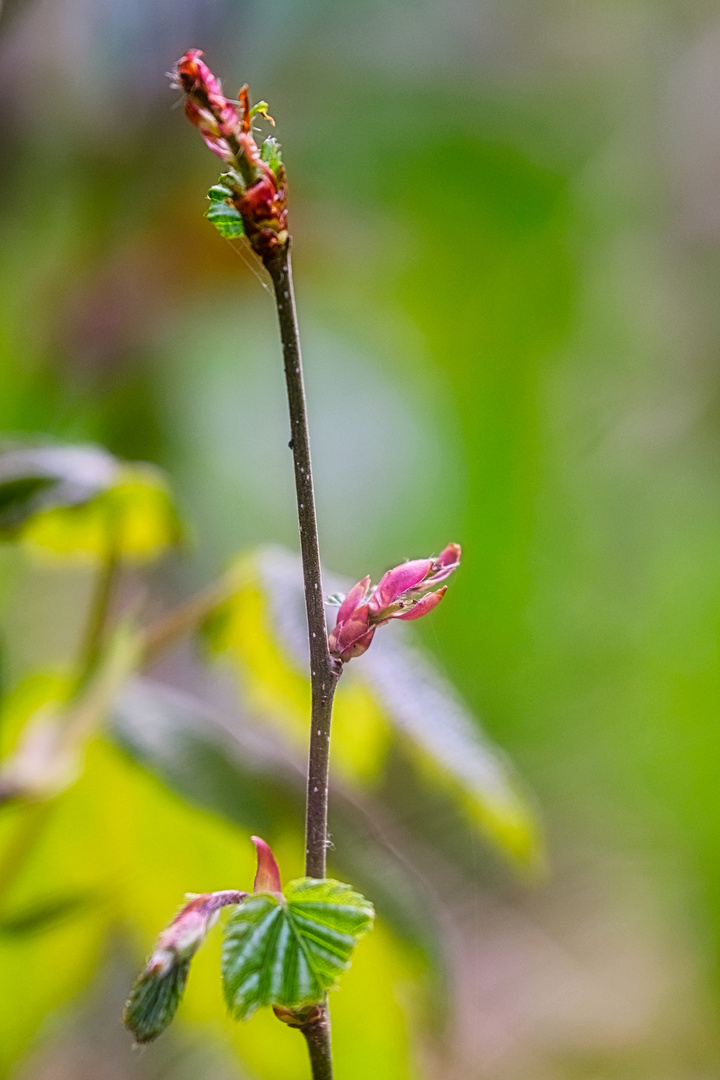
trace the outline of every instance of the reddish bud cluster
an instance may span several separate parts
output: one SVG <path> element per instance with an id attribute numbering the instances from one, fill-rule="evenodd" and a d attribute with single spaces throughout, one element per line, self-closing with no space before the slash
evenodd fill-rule
<path id="1" fill-rule="evenodd" d="M 461 550 L 458 544 L 450 544 L 435 558 L 410 561 L 393 568 L 383 576 L 375 589 L 371 590 L 369 577 L 362 579 L 348 593 L 338 611 L 336 624 L 328 639 L 331 654 L 345 662 L 364 653 L 370 645 L 377 628 L 393 619 L 414 620 L 431 611 L 442 599 L 446 591 L 446 585 L 435 591 L 434 587 L 447 578 L 459 565 Z"/>
<path id="2" fill-rule="evenodd" d="M 287 243 L 287 190 L 282 166 L 275 173 L 263 159 L 253 136 L 247 85 L 241 89 L 237 106 L 223 95 L 220 82 L 201 59 L 202 50 L 190 49 L 181 57 L 171 75 L 172 85 L 185 93 L 185 115 L 198 129 L 207 146 L 233 170 L 237 181 L 233 185 L 233 203 L 242 216 L 246 234 L 254 249 L 264 258 Z"/>
<path id="3" fill-rule="evenodd" d="M 185 114 L 198 129 L 209 148 L 228 164 L 232 164 L 234 159 L 234 141 L 239 122 L 237 110 L 223 95 L 220 82 L 200 58 L 203 54 L 201 50 L 193 49 L 185 53 L 177 63 L 173 85 L 185 92 Z"/>

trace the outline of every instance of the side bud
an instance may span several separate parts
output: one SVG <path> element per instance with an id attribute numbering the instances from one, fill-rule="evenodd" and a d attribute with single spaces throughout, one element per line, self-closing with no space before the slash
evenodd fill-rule
<path id="1" fill-rule="evenodd" d="M 434 588 L 456 570 L 460 563 L 461 551 L 459 544 L 451 543 L 436 557 L 405 562 L 387 572 L 375 588 L 371 588 L 369 577 L 364 578 L 351 589 L 339 608 L 335 626 L 328 638 L 330 654 L 345 663 L 367 651 L 377 628 L 395 619 L 409 621 L 417 619 L 433 610 L 442 600 L 446 592 L 446 587 Z"/>
<path id="2" fill-rule="evenodd" d="M 247 896 L 245 892 L 228 891 L 196 895 L 180 910 L 171 923 L 159 936 L 154 950 L 145 968 L 134 984 L 123 1012 L 123 1021 L 135 1037 L 137 1044 L 152 1042 L 168 1026 L 174 1017 L 185 989 L 191 961 L 202 944 L 209 929 L 217 919 L 220 908 L 229 904 L 238 904 Z"/>

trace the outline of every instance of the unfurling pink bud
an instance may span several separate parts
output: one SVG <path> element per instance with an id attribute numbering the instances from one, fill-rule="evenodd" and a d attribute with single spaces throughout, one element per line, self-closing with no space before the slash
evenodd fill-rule
<path id="1" fill-rule="evenodd" d="M 446 579 L 459 565 L 461 553 L 460 545 L 450 543 L 437 558 L 409 561 L 390 570 L 381 579 L 374 591 L 370 592 L 370 580 L 367 576 L 350 590 L 339 609 L 335 626 L 328 639 L 330 653 L 345 662 L 365 652 L 372 641 L 376 628 L 395 618 L 407 621 L 419 618 L 431 611 L 442 599 L 446 591 L 446 586 L 428 593 L 428 589 Z"/>
<path id="2" fill-rule="evenodd" d="M 190 49 L 180 59 L 173 74 L 173 84 L 185 93 L 185 114 L 198 129 L 209 148 L 227 163 L 232 165 L 237 135 L 242 124 L 235 106 L 223 96 L 220 82 L 201 59 L 202 50 Z"/>
<path id="3" fill-rule="evenodd" d="M 424 580 L 424 585 L 425 588 L 439 583 L 447 578 L 459 566 L 461 554 L 461 547 L 457 544 L 451 542 L 441 553 L 436 560 L 433 560 L 433 564 L 430 576 Z"/>
<path id="4" fill-rule="evenodd" d="M 229 171 L 221 177 L 226 196 L 218 201 L 227 204 L 236 218 L 241 219 L 244 232 L 255 251 L 265 260 L 288 244 L 285 171 L 281 161 L 279 144 L 273 139 L 266 139 L 261 150 L 254 138 L 251 119 L 258 111 L 269 119 L 264 102 L 251 109 L 246 85 L 239 92 L 239 104 L 234 104 L 223 95 L 220 82 L 201 59 L 202 50 L 190 49 L 182 56 L 170 74 L 172 85 L 185 94 L 185 115 L 197 127 L 207 146 L 229 166 Z"/>
<path id="5" fill-rule="evenodd" d="M 386 608 L 395 601 L 404 593 L 414 588 L 428 576 L 432 565 L 431 559 L 409 561 L 389 571 L 381 578 L 369 603 L 372 611 L 376 613 Z"/>
<path id="6" fill-rule="evenodd" d="M 443 586 L 441 589 L 427 594 L 419 600 L 407 611 L 394 617 L 406 621 L 417 619 L 433 610 L 442 599 L 447 591 L 447 586 Z"/>
<path id="7" fill-rule="evenodd" d="M 281 893 L 281 884 L 278 866 L 273 854 L 268 844 L 258 836 L 250 837 L 256 848 L 257 854 L 257 869 L 253 887 L 254 893 L 263 892 Z"/>
<path id="8" fill-rule="evenodd" d="M 217 919 L 220 908 L 241 903 L 249 894 L 231 890 L 193 896 L 178 913 L 167 928 L 159 935 L 153 952 L 145 968 L 136 981 L 123 1011 L 123 1020 L 139 1043 L 151 1042 L 166 1028 L 174 1016 L 185 988 L 191 960 L 202 944 L 208 930 Z"/>

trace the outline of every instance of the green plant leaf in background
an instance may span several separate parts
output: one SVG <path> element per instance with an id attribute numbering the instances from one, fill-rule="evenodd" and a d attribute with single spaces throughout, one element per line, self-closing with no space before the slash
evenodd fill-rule
<path id="1" fill-rule="evenodd" d="M 329 879 L 322 881 L 305 878 L 288 883 L 284 894 L 260 893 L 245 900 L 232 915 L 225 929 L 222 965 L 225 999 L 236 1018 L 247 1019 L 261 1006 L 279 1006 L 291 1009 L 322 1001 L 327 990 L 333 987 L 347 968 L 357 940 L 371 928 L 374 912 L 372 906 L 349 886 Z"/>
<path id="2" fill-rule="evenodd" d="M 110 728 L 113 738 L 133 757 L 191 803 L 199 804 L 238 826 L 276 835 L 280 821 L 302 820 L 306 782 L 303 756 L 293 754 L 267 724 L 255 723 L 242 708 L 230 716 L 195 696 L 147 678 L 132 678 L 113 705 Z M 437 983 L 445 966 L 441 952 L 438 901 L 412 851 L 412 838 L 391 827 L 387 808 L 380 803 L 378 794 L 350 795 L 342 783 L 334 781 L 332 794 L 333 876 L 354 882 L 361 891 L 373 896 L 378 915 L 393 932 L 429 962 L 429 972 Z"/>
<path id="3" fill-rule="evenodd" d="M 247 824 L 241 833 L 219 817 L 173 794 L 157 779 L 99 738 L 88 747 L 88 766 L 79 781 L 55 800 L 33 855 L 8 895 L 0 897 L 3 918 L 14 932 L 0 935 L 0 969 L 11 994 L 0 995 L 0 1076 L 5 1080 L 44 1026 L 51 1037 L 54 1017 L 90 988 L 99 973 L 113 967 L 107 944 L 122 935 L 131 950 L 130 967 L 119 970 L 124 989 L 135 965 L 145 960 L 148 944 L 177 909 L 177 898 L 189 889 L 197 892 L 252 879 L 255 863 L 246 845 Z M 342 1075 L 350 1080 L 362 1080 L 368 1067 L 379 1080 L 405 1080 L 410 1074 L 407 1021 L 398 1002 L 402 989 L 419 978 L 417 957 L 382 924 L 360 950 L 334 1007 L 334 1025 L 340 1040 Z M 244 1070 L 263 1080 L 305 1080 L 307 1068 L 302 1042 L 268 1013 L 259 1014 L 251 1025 L 239 1025 L 224 1015 L 220 983 L 220 935 L 210 935 L 196 957 L 176 1022 L 206 1039 L 211 1030 L 222 1045 L 232 1050 Z M 272 834 L 289 866 L 302 848 L 302 836 L 280 810 Z M 0 813 L 0 863 L 32 808 L 14 806 Z M 88 898 L 60 920 L 39 925 L 26 915 L 49 906 L 56 896 Z M 128 1037 L 125 1067 L 131 1069 L 131 1041 Z M 371 996 L 378 1010 L 365 1008 Z M 269 1039 L 275 1052 L 266 1054 Z"/>
<path id="4" fill-rule="evenodd" d="M 121 465 L 112 485 L 92 499 L 80 505 L 60 507 L 39 512 L 22 529 L 22 539 L 33 547 L 61 556 L 104 558 L 110 551 L 123 561 L 146 562 L 159 556 L 182 538 L 182 527 L 168 486 L 160 470 L 145 464 Z"/>
<path id="5" fill-rule="evenodd" d="M 40 511 L 57 507 L 81 505 L 108 489 L 115 482 L 119 466 L 117 460 L 102 448 L 91 445 L 64 446 L 45 443 L 41 445 L 9 444 L 0 454 L 0 536 L 4 539 L 12 537 L 24 523 Z"/>
<path id="6" fill-rule="evenodd" d="M 106 558 L 111 555 L 124 561 L 143 562 L 154 559 L 181 539 L 183 530 L 167 480 L 161 470 L 150 464 L 121 462 L 101 448 L 89 445 L 67 446 L 14 446 L 0 455 L 0 538 L 22 540 L 34 549 L 63 557 Z"/>
<path id="7" fill-rule="evenodd" d="M 537 868 L 543 862 L 540 829 L 530 802 L 504 754 L 485 737 L 478 721 L 468 713 L 452 687 L 437 673 L 430 658 L 412 646 L 412 627 L 394 625 L 357 664 L 345 671 L 336 694 L 333 727 L 333 769 L 345 783 L 360 790 L 373 790 L 383 782 L 395 751 L 402 751 L 420 780 L 434 791 L 442 791 L 471 829 L 482 834 L 505 858 L 522 870 Z M 207 638 L 213 651 L 227 657 L 240 675 L 245 703 L 269 720 L 299 751 L 305 745 L 310 692 L 307 677 L 307 644 L 301 571 L 296 557 L 278 548 L 264 548 L 237 563 L 238 590 L 207 623 Z M 327 588 L 343 591 L 344 583 L 326 573 Z"/>
<path id="8" fill-rule="evenodd" d="M 11 752 L 0 760 L 0 797 L 9 798 L 47 799 L 56 795 L 74 783 L 83 772 L 87 742 L 101 728 L 120 689 L 136 668 L 140 655 L 139 636 L 127 623 L 120 623 L 115 629 L 91 676 L 73 697 L 68 696 L 70 681 L 48 675 L 42 678 L 39 673 L 28 680 L 29 685 L 20 684 L 5 702 L 2 714 L 14 742 Z"/>

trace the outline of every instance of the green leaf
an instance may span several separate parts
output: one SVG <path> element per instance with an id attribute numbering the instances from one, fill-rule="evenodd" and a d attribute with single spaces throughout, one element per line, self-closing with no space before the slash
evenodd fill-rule
<path id="1" fill-rule="evenodd" d="M 280 1006 L 294 1008 L 322 1001 L 327 991 L 335 985 L 350 963 L 350 958 L 358 939 L 371 928 L 374 915 L 373 906 L 349 886 L 332 880 L 303 878 L 289 883 L 284 895 L 267 893 L 251 896 L 238 907 L 226 926 L 222 957 L 222 968 L 225 998 L 229 1008 L 237 1018 L 247 1019 L 261 1006 Z"/>
<path id="2" fill-rule="evenodd" d="M 18 539 L 33 547 L 62 557 L 107 558 L 110 554 L 123 561 L 144 561 L 154 558 L 182 537 L 182 529 L 168 484 L 162 471 L 149 464 L 122 462 L 101 448 L 90 445 L 65 446 L 43 445 L 12 446 L 0 455 L 0 539 Z"/>
<path id="3" fill-rule="evenodd" d="M 186 986 L 191 960 L 178 958 L 164 969 L 144 971 L 134 984 L 130 996 L 123 1012 L 123 1019 L 126 1025 L 132 1032 L 138 1043 L 146 1043 L 152 1041 L 170 1024 L 176 1013 Z"/>
<path id="4" fill-rule="evenodd" d="M 268 114 L 269 104 L 263 100 L 251 107 L 250 112 L 250 117 L 252 118 L 257 115 L 262 115 L 265 119 L 270 119 Z"/>
<path id="5" fill-rule="evenodd" d="M 284 168 L 282 160 L 281 150 L 281 146 L 277 139 L 270 135 L 263 143 L 260 150 L 260 157 L 265 163 L 269 165 L 274 175 L 279 177 Z"/>
<path id="6" fill-rule="evenodd" d="M 229 239 L 239 238 L 245 235 L 244 227 L 241 214 L 236 207 L 225 201 L 213 201 L 204 216 L 213 223 L 222 236 Z"/>
<path id="7" fill-rule="evenodd" d="M 32 710 L 18 731 L 12 751 L 3 759 L 0 777 L 0 791 L 4 796 L 37 799 L 50 799 L 73 785 L 82 774 L 88 743 L 102 725 L 117 694 L 137 666 L 141 653 L 138 633 L 128 623 L 119 623 L 99 657 L 92 675 L 73 696 L 67 697 L 67 688 L 60 679 L 32 680 L 35 693 L 46 693 L 46 698 L 38 697 Z M 17 695 L 10 696 L 7 714 L 13 727 L 22 719 L 25 706 L 32 702 L 33 692 L 26 697 L 19 686 Z"/>
<path id="8" fill-rule="evenodd" d="M 101 448 L 90 445 L 65 446 L 46 444 L 42 445 L 11 445 L 0 454 L 0 537 L 11 537 L 30 518 L 40 511 L 56 507 L 81 505 L 109 488 L 116 479 L 120 464 L 114 457 Z"/>
<path id="9" fill-rule="evenodd" d="M 231 188 L 219 183 L 210 188 L 208 192 L 208 198 L 213 202 L 221 202 L 232 197 L 233 193 Z"/>
<path id="10" fill-rule="evenodd" d="M 14 938 L 43 932 L 67 919 L 72 918 L 97 902 L 98 898 L 97 893 L 88 890 L 64 895 L 59 895 L 36 901 L 19 911 L 0 918 L 0 937 Z"/>

